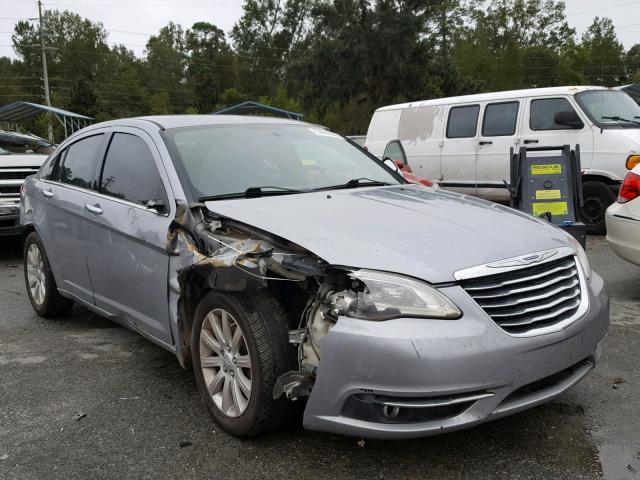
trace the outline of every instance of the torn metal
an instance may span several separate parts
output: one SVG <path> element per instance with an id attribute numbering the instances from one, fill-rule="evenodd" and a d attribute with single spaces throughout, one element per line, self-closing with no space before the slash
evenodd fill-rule
<path id="1" fill-rule="evenodd" d="M 331 266 L 307 250 L 286 240 L 223 217 L 216 217 L 201 206 L 178 208 L 179 214 L 173 223 L 167 238 L 167 250 L 173 257 L 172 267 L 175 273 L 170 281 L 170 298 L 181 335 L 180 358 L 184 367 L 188 364 L 190 330 L 188 305 L 193 305 L 210 289 L 228 292 L 237 292 L 261 288 L 271 288 L 292 318 L 290 341 L 298 351 L 299 371 L 288 372 L 277 380 L 273 394 L 277 398 L 283 395 L 292 400 L 307 396 L 311 392 L 321 356 L 321 340 L 332 328 L 357 297 L 350 286 L 353 282 L 346 270 Z M 294 298 L 303 298 L 297 310 Z"/>

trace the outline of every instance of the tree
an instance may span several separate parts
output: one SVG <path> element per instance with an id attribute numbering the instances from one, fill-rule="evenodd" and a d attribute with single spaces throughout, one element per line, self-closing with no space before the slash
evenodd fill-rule
<path id="1" fill-rule="evenodd" d="M 186 48 L 188 53 L 187 68 L 187 79 L 193 91 L 196 108 L 203 113 L 212 111 L 219 100 L 222 92 L 236 84 L 237 77 L 234 65 L 234 59 L 230 48 L 226 41 L 224 32 L 213 24 L 202 22 L 197 22 L 186 32 Z"/>
<path id="2" fill-rule="evenodd" d="M 583 73 L 590 83 L 597 85 L 614 86 L 626 82 L 626 74 L 624 66 L 624 48 L 618 40 L 613 23 L 609 18 L 602 18 L 596 17 L 593 22 L 582 36 L 582 48 L 588 57 Z"/>

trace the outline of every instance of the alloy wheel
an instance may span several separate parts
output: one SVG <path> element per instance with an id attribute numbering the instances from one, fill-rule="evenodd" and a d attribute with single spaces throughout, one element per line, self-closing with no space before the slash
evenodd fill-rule
<path id="1" fill-rule="evenodd" d="M 244 413 L 251 397 L 252 378 L 251 373 L 251 360 L 246 340 L 241 328 L 232 315 L 224 309 L 217 308 L 210 311 L 205 317 L 200 334 L 200 365 L 208 392 L 217 408 L 225 415 L 233 418 L 238 417 Z"/>
<path id="2" fill-rule="evenodd" d="M 31 295 L 35 303 L 39 306 L 43 304 L 46 292 L 46 282 L 43 257 L 37 244 L 33 243 L 28 247 L 26 262 L 27 275 L 28 283 Z"/>

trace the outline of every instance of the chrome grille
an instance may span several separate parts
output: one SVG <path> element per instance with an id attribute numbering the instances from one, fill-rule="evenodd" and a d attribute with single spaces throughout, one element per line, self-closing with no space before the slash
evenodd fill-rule
<path id="1" fill-rule="evenodd" d="M 38 171 L 38 168 L 33 168 L 25 167 L 23 168 L 0 168 L 0 180 L 23 180 L 27 177 L 34 174 Z"/>
<path id="2" fill-rule="evenodd" d="M 517 334 L 556 324 L 567 320 L 577 313 L 581 300 L 581 284 L 575 258 L 571 256 L 559 260 L 508 272 L 462 281 L 461 285 L 486 313 L 502 328 L 510 333 Z"/>

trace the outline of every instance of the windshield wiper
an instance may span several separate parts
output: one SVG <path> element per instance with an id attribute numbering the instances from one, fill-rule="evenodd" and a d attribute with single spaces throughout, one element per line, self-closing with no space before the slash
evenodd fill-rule
<path id="1" fill-rule="evenodd" d="M 248 188 L 242 192 L 227 193 L 223 194 L 199 197 L 198 200 L 201 202 L 227 199 L 248 198 L 253 198 L 265 196 L 285 195 L 290 194 L 307 193 L 307 190 L 300 190 L 283 187 L 273 186 L 257 186 Z"/>
<path id="2" fill-rule="evenodd" d="M 334 190 L 339 189 L 344 189 L 355 188 L 365 186 L 387 186 L 392 185 L 387 182 L 370 179 L 371 178 L 362 177 L 360 178 L 355 178 L 350 180 L 345 183 L 331 186 L 316 188 L 312 191 Z"/>
<path id="3" fill-rule="evenodd" d="M 622 117 L 616 116 L 602 116 L 601 119 L 604 120 L 612 120 L 622 122 L 631 123 L 635 124 L 640 125 L 640 121 L 627 119 Z M 640 118 L 637 116 L 633 118 Z"/>

